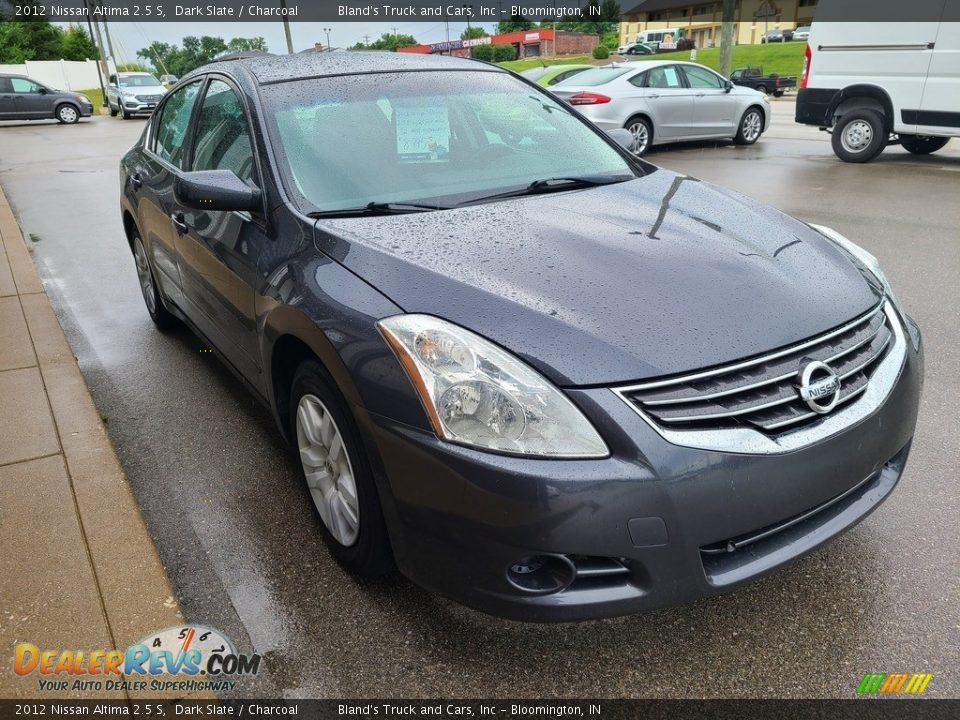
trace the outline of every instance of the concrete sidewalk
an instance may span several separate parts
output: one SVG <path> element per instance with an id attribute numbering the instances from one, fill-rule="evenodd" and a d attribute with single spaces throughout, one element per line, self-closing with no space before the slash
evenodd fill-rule
<path id="1" fill-rule="evenodd" d="M 0 675 L 0 698 L 123 697 L 128 693 L 40 692 L 37 672 L 20 678 L 12 670 L 14 645 L 28 641 L 43 650 L 122 650 L 155 631 L 184 622 L 171 586 L 76 362 L 36 272 L 9 203 L 0 188 L 0 655 L 4 660 Z M 102 678 L 59 674 L 46 677 L 65 680 Z"/>

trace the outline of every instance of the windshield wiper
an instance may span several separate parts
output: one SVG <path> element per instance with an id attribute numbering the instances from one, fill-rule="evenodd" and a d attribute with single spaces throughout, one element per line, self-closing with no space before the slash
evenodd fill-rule
<path id="1" fill-rule="evenodd" d="M 600 186 L 629 181 L 637 177 L 632 175 L 609 175 L 554 177 L 535 180 L 524 187 L 518 189 L 475 198 L 459 204 L 458 206 L 463 206 L 509 198 Z"/>
<path id="2" fill-rule="evenodd" d="M 309 212 L 307 216 L 313 218 L 351 217 L 355 216 L 398 215 L 449 209 L 445 206 L 433 204 L 410 203 L 371 202 L 364 206 Z"/>

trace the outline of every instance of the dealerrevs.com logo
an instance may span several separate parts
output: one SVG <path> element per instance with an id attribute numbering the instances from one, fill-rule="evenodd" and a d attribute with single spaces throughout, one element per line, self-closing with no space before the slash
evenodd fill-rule
<path id="1" fill-rule="evenodd" d="M 38 675 L 38 690 L 62 691 L 69 690 L 93 692 L 116 690 L 137 691 L 230 691 L 238 684 L 233 678 L 258 674 L 262 656 L 238 654 L 230 640 L 217 630 L 201 626 L 190 625 L 167 628 L 149 636 L 124 650 L 42 650 L 34 644 L 22 643 L 15 646 L 13 670 L 19 676 Z"/>
<path id="2" fill-rule="evenodd" d="M 866 673 L 855 691 L 859 695 L 868 695 L 872 694 L 887 695 L 905 694 L 910 695 L 923 694 L 933 677 L 932 673 L 901 673 Z"/>

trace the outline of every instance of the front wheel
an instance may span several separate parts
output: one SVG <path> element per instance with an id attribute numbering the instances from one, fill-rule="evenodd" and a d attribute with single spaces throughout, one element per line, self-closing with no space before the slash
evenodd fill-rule
<path id="1" fill-rule="evenodd" d="M 916 155 L 927 155 L 942 149 L 949 142 L 949 138 L 918 135 L 910 135 L 900 134 L 900 139 L 901 145 L 909 152 Z"/>
<path id="2" fill-rule="evenodd" d="M 756 143 L 763 131 L 764 120 L 762 112 L 757 107 L 752 107 L 745 112 L 740 122 L 737 134 L 734 139 L 735 143 L 739 145 L 751 145 Z"/>
<path id="3" fill-rule="evenodd" d="M 56 115 L 59 122 L 65 124 L 72 124 L 78 122 L 80 115 L 79 110 L 71 104 L 62 104 L 57 108 Z"/>
<path id="4" fill-rule="evenodd" d="M 625 127 L 633 136 L 633 142 L 631 145 L 630 150 L 635 156 L 640 157 L 646 153 L 650 146 L 653 134 L 653 129 L 651 124 L 646 118 L 640 117 L 634 117 L 627 121 Z"/>
<path id="5" fill-rule="evenodd" d="M 131 116 L 121 104 L 119 112 L 121 117 L 124 121 L 125 120 L 129 119 Z"/>
<path id="6" fill-rule="evenodd" d="M 395 567 L 372 471 L 354 422 L 330 375 L 318 361 L 309 360 L 302 363 L 295 373 L 290 398 L 290 426 L 307 488 L 322 523 L 324 538 L 333 556 L 344 568 L 361 577 L 375 579 L 391 575 Z"/>
<path id="7" fill-rule="evenodd" d="M 109 109 L 109 113 L 111 117 L 115 117 L 117 116 L 119 111 L 111 105 L 108 104 Z"/>
<path id="8" fill-rule="evenodd" d="M 834 152 L 843 161 L 853 163 L 866 163 L 881 153 L 886 144 L 887 137 L 882 116 L 877 111 L 870 109 L 862 109 L 853 111 L 842 116 L 833 128 L 831 141 Z"/>

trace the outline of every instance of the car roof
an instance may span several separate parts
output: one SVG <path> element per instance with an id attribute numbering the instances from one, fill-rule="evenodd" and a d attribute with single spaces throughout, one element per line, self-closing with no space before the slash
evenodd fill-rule
<path id="1" fill-rule="evenodd" d="M 137 76 L 152 76 L 153 73 L 142 71 L 122 71 L 115 74 L 126 77 Z"/>
<path id="2" fill-rule="evenodd" d="M 369 73 L 432 70 L 472 70 L 502 72 L 507 71 L 495 65 L 473 60 L 442 55 L 369 51 L 352 51 L 343 50 L 321 53 L 303 53 L 291 55 L 260 54 L 216 61 L 197 69 L 194 74 L 222 70 L 228 72 L 242 68 L 249 72 L 259 85 L 303 78 Z"/>

